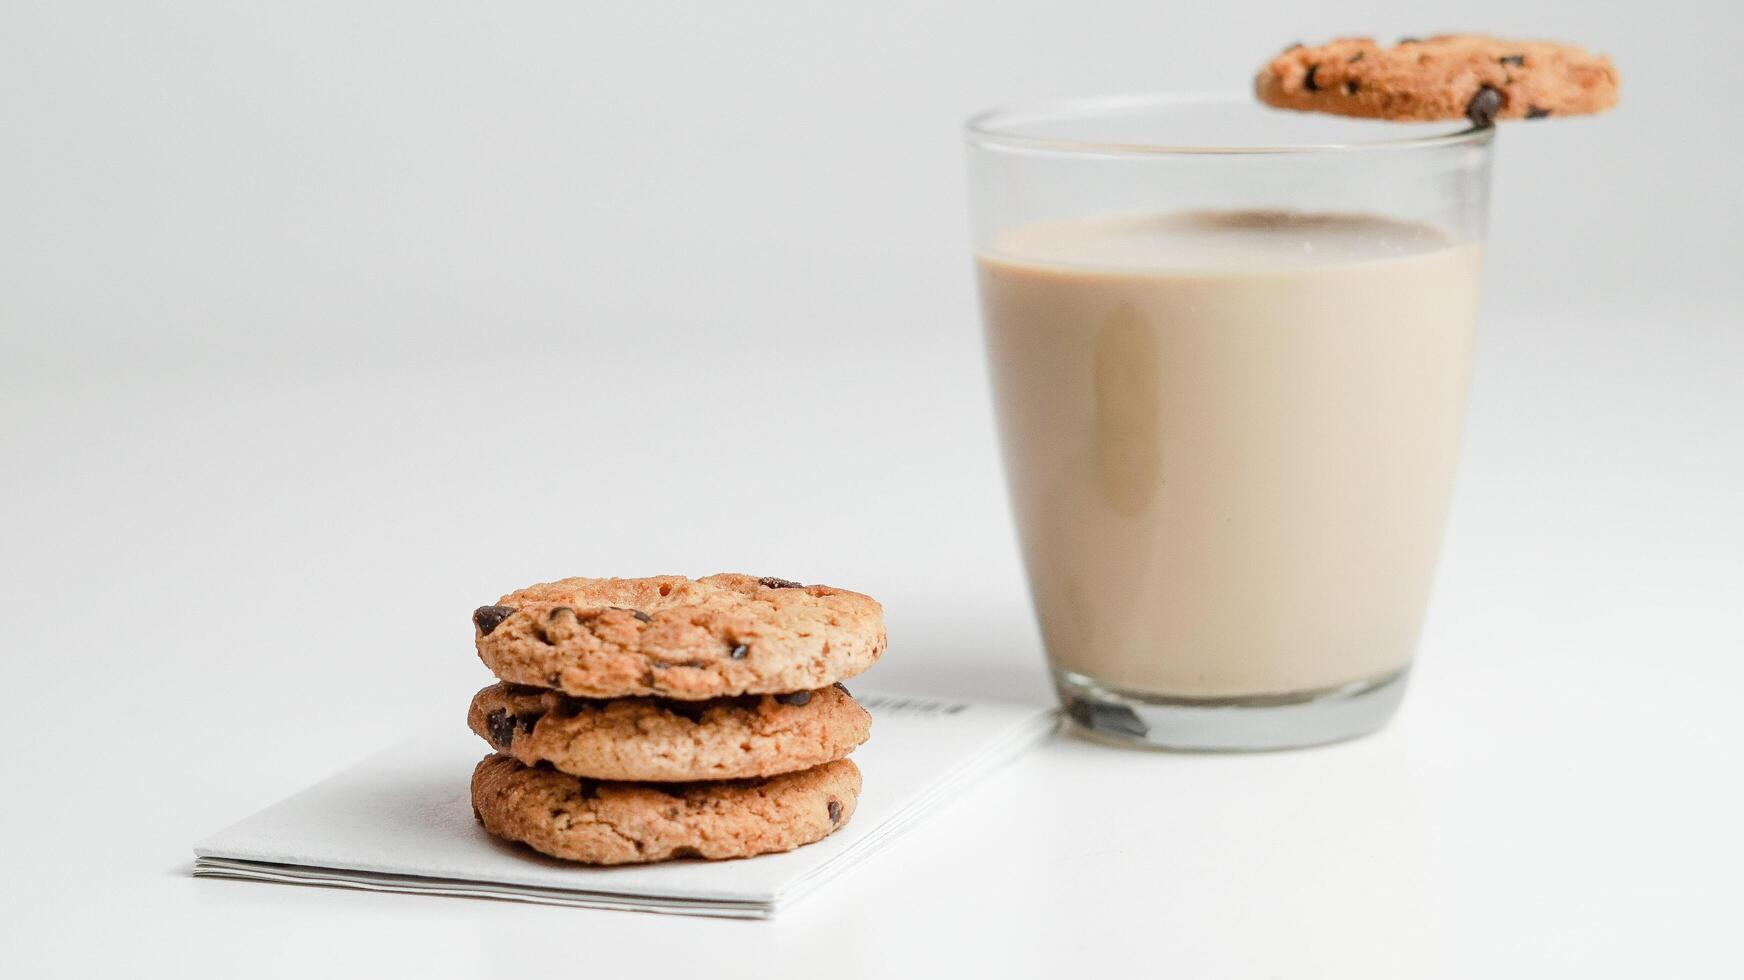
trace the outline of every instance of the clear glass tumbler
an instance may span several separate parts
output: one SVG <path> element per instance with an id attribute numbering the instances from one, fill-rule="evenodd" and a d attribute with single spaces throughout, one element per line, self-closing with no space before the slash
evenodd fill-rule
<path id="1" fill-rule="evenodd" d="M 1381 727 L 1399 706 L 1430 594 L 1458 450 L 1477 312 L 1493 130 L 1344 119 L 1266 109 L 1246 97 L 1145 97 L 1062 102 L 983 113 L 966 124 L 977 271 L 1005 465 L 1034 602 L 1058 693 L 1069 717 L 1087 732 L 1121 742 L 1170 748 L 1246 750 L 1302 746 L 1353 737 Z"/>

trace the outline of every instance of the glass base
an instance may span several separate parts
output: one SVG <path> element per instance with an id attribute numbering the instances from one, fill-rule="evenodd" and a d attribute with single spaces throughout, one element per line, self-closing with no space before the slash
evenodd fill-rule
<path id="1" fill-rule="evenodd" d="M 1203 699 L 1170 697 L 1136 693 L 1106 686 L 1076 672 L 1054 669 L 1055 684 L 1065 715 L 1077 730 L 1098 739 L 1128 746 L 1197 751 L 1259 751 L 1313 746 L 1353 738 L 1378 730 L 1393 716 L 1404 695 L 1409 667 L 1386 675 L 1333 688 L 1287 694 Z"/>

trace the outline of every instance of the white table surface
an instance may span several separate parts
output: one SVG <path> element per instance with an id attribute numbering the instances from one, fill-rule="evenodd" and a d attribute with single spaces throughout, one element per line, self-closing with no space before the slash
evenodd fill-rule
<path id="1" fill-rule="evenodd" d="M 486 676 L 469 649 L 468 611 L 505 589 L 552 575 L 741 569 L 858 587 L 886 600 L 892 647 L 866 682 L 892 688 L 1047 697 L 1000 485 L 974 330 L 959 321 L 926 353 L 804 338 L 745 350 L 730 331 L 680 346 L 659 338 L 543 347 L 336 351 L 327 345 L 118 359 L 13 361 L 0 388 L 0 582 L 11 720 L 3 752 L 5 853 L 0 932 L 9 976 L 88 975 L 126 968 L 193 975 L 521 975 L 555 955 L 586 975 L 781 976 L 1078 975 L 1109 967 L 1155 975 L 1270 977 L 1720 975 L 1736 968 L 1744 632 L 1737 336 L 1726 323 L 1682 323 L 1672 342 L 1634 322 L 1534 318 L 1490 313 L 1449 545 L 1413 688 L 1399 720 L 1381 735 L 1330 748 L 1253 756 L 1150 755 L 1055 738 L 777 922 L 747 923 L 190 879 L 190 842 L 434 719 L 453 719 Z"/>

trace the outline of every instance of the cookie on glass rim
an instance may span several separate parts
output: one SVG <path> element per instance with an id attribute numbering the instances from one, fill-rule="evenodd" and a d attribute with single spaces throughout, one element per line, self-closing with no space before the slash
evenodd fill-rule
<path id="1" fill-rule="evenodd" d="M 1400 121 L 1468 120 L 1484 127 L 1500 119 L 1529 119 L 1599 113 L 1615 106 L 1619 97 L 1619 73 L 1610 59 L 1576 46 L 1538 41 L 1513 41 L 1481 35 L 1450 34 L 1406 39 L 1387 47 L 1365 37 L 1340 38 L 1319 46 L 1293 45 L 1272 59 L 1255 77 L 1255 93 L 1261 101 L 1274 107 Z"/>

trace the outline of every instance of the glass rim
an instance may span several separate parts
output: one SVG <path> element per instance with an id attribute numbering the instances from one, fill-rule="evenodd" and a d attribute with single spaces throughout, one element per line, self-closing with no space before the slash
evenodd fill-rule
<path id="1" fill-rule="evenodd" d="M 1109 156 L 1150 155 L 1266 155 L 1321 154 L 1486 145 L 1494 136 L 1495 127 L 1466 124 L 1465 128 L 1447 132 L 1359 142 L 1293 143 L 1235 145 L 1139 143 L 1025 135 L 1013 127 L 1042 118 L 1085 118 L 1114 111 L 1150 108 L 1162 110 L 1192 106 L 1241 103 L 1264 107 L 1248 92 L 1193 93 L 1151 92 L 1045 100 L 994 107 L 972 115 L 962 125 L 963 136 L 971 145 L 1070 155 Z"/>

